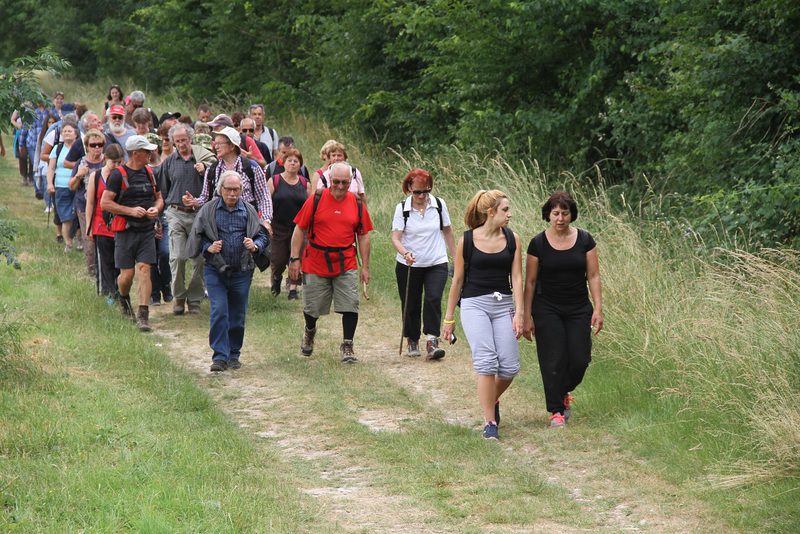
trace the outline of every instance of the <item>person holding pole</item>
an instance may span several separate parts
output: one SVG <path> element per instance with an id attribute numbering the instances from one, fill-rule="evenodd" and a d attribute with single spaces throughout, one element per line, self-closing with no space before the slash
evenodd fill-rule
<path id="1" fill-rule="evenodd" d="M 408 357 L 421 357 L 419 343 L 421 330 L 427 337 L 426 356 L 428 360 L 437 360 L 445 357 L 445 350 L 438 345 L 441 332 L 441 302 L 448 275 L 448 250 L 451 257 L 455 257 L 455 240 L 447 206 L 443 200 L 432 195 L 433 178 L 427 170 L 415 168 L 408 173 L 402 183 L 403 192 L 411 195 L 396 207 L 392 224 L 392 244 L 397 251 L 396 276 L 403 318 L 403 336 L 408 342 Z M 419 319 L 422 312 L 422 325 Z"/>

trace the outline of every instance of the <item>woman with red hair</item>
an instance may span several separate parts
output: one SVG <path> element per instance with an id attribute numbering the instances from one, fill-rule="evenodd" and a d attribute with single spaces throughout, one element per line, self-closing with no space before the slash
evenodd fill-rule
<path id="1" fill-rule="evenodd" d="M 392 225 L 392 242 L 397 252 L 396 276 L 404 321 L 404 335 L 408 342 L 408 356 L 413 357 L 421 356 L 419 344 L 421 330 L 427 336 L 426 355 L 428 360 L 441 359 L 446 351 L 438 345 L 441 332 L 441 301 L 448 274 L 448 250 L 452 258 L 455 252 L 455 239 L 447 207 L 443 200 L 432 195 L 433 179 L 430 173 L 423 169 L 416 168 L 411 170 L 403 180 L 403 193 L 411 195 L 396 207 Z M 422 312 L 422 326 L 419 318 Z"/>

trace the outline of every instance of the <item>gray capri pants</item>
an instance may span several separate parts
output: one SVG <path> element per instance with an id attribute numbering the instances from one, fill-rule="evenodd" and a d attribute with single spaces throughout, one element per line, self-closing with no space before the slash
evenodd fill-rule
<path id="1" fill-rule="evenodd" d="M 507 380 L 513 379 L 520 371 L 520 359 L 518 341 L 515 336 L 512 322 L 514 311 L 513 296 L 496 293 L 461 299 L 461 316 L 462 326 L 473 354 L 474 368 L 478 375 L 497 375 L 500 379 Z M 496 295 L 500 295 L 502 300 L 497 300 Z"/>

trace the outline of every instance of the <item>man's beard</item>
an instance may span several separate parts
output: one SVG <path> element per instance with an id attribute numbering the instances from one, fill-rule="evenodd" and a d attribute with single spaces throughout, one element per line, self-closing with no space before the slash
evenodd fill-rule
<path id="1" fill-rule="evenodd" d="M 124 123 L 120 122 L 121 123 L 112 123 L 110 124 L 110 128 L 111 132 L 115 134 L 119 134 L 124 133 L 125 129 Z"/>

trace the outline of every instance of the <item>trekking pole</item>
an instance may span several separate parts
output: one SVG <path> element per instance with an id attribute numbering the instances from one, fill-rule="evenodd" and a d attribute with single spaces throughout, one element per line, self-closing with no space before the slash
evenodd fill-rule
<path id="1" fill-rule="evenodd" d="M 50 207 L 51 209 L 47 211 L 47 218 L 46 227 L 49 228 L 50 219 L 51 217 L 51 213 L 54 207 L 54 195 L 47 193 L 47 199 L 50 200 Z M 47 200 L 46 203 L 47 205 Z"/>
<path id="2" fill-rule="evenodd" d="M 404 335 L 406 319 L 406 315 L 408 300 L 409 289 L 410 281 L 411 267 L 412 266 L 408 265 L 407 270 L 407 275 L 405 293 L 405 297 L 403 302 L 402 323 L 401 338 L 400 342 L 399 355 L 402 356 L 403 348 Z"/>

